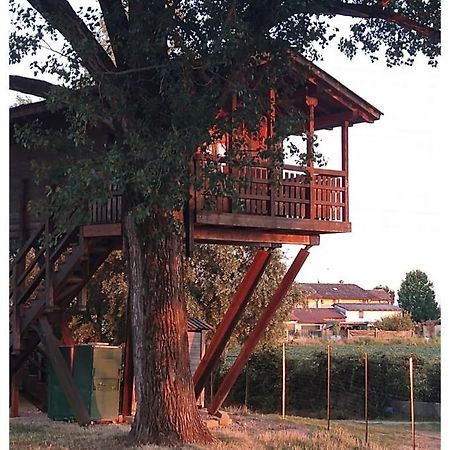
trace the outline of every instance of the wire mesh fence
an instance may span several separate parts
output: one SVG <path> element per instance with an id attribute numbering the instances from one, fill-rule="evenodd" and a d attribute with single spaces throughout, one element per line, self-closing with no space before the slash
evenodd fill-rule
<path id="1" fill-rule="evenodd" d="M 406 423 L 410 428 L 411 448 L 427 448 L 417 446 L 415 440 L 415 421 L 440 421 L 440 350 L 438 346 L 398 345 L 361 345 L 286 345 L 284 364 L 282 348 L 264 350 L 253 355 L 229 396 L 228 403 L 236 405 L 245 404 L 250 410 L 271 413 L 326 419 L 329 430 L 339 420 L 350 420 L 365 423 L 363 439 L 370 442 L 371 424 L 382 422 L 389 423 L 394 434 L 397 425 L 404 429 Z M 224 370 L 234 357 L 230 354 Z"/>

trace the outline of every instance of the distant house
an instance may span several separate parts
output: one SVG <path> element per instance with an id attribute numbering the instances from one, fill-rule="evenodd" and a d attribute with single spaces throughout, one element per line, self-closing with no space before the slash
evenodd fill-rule
<path id="1" fill-rule="evenodd" d="M 334 305 L 334 309 L 345 316 L 345 320 L 344 323 L 347 328 L 362 328 L 371 327 L 376 321 L 381 320 L 386 317 L 395 316 L 402 316 L 403 310 L 399 307 L 395 305 L 385 303 L 385 304 L 380 303 L 376 304 L 362 303 L 340 303 Z"/>
<path id="2" fill-rule="evenodd" d="M 423 337 L 427 339 L 441 336 L 441 319 L 436 319 L 438 320 L 428 320 L 424 322 L 421 323 L 421 329 Z"/>
<path id="3" fill-rule="evenodd" d="M 330 308 L 337 304 L 393 304 L 391 297 L 382 289 L 366 290 L 355 284 L 349 284 L 339 283 L 335 284 L 323 283 L 303 283 L 299 285 L 306 294 L 305 299 L 308 308 Z"/>
<path id="4" fill-rule="evenodd" d="M 374 289 L 370 290 L 366 290 L 372 297 L 373 298 L 369 302 L 374 303 L 378 301 L 380 303 L 389 303 L 393 304 L 394 301 L 392 297 L 383 289 Z"/>
<path id="5" fill-rule="evenodd" d="M 339 324 L 345 321 L 345 314 L 341 313 L 334 308 L 323 308 L 305 309 L 296 308 L 292 312 L 287 323 L 288 331 L 291 335 L 295 334 L 297 335 L 311 337 L 321 337 L 324 330 L 332 327 L 335 323 Z"/>

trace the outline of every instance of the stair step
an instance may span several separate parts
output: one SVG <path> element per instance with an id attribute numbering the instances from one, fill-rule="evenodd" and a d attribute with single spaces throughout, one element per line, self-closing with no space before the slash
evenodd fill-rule
<path id="1" fill-rule="evenodd" d="M 72 284 L 82 282 L 84 281 L 84 278 L 79 276 L 71 275 L 65 282 L 69 284 Z"/>

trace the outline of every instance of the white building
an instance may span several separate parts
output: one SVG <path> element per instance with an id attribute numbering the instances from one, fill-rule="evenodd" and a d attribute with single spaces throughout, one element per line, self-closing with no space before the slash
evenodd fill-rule
<path id="1" fill-rule="evenodd" d="M 372 326 L 376 321 L 381 320 L 386 317 L 395 316 L 401 317 L 403 313 L 402 309 L 400 307 L 390 304 L 373 304 L 355 303 L 343 304 L 339 303 L 334 305 L 334 309 L 345 316 L 345 323 L 348 324 Z"/>

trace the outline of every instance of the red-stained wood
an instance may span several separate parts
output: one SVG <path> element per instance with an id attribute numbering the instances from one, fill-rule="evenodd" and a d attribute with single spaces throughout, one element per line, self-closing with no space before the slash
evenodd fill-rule
<path id="1" fill-rule="evenodd" d="M 320 245 L 320 235 L 310 235 L 294 234 L 283 231 L 269 230 L 271 231 L 238 228 L 238 229 L 212 226 L 198 227 L 195 228 L 194 235 L 195 242 L 200 243 L 231 245 L 262 244 L 284 244 L 307 245 Z"/>
<path id="2" fill-rule="evenodd" d="M 307 130 L 307 139 L 308 173 L 310 180 L 310 187 L 309 210 L 309 218 L 313 220 L 316 218 L 316 197 L 314 167 L 314 135 L 315 127 L 314 114 L 314 110 L 318 103 L 318 99 L 310 96 L 306 96 L 305 100 L 309 110 Z"/>
<path id="3" fill-rule="evenodd" d="M 344 207 L 343 220 L 348 223 L 349 220 L 349 183 L 348 179 L 349 173 L 349 167 L 348 160 L 349 162 L 348 153 L 348 134 L 349 122 L 344 120 L 342 127 L 342 133 L 341 137 L 342 141 L 342 169 L 344 173 L 343 179 L 344 187 Z"/>
<path id="4" fill-rule="evenodd" d="M 252 263 L 241 282 L 221 322 L 217 328 L 212 340 L 199 364 L 193 377 L 194 387 L 196 397 L 198 398 L 204 388 L 224 349 L 228 342 L 230 337 L 236 326 L 267 265 L 272 254 L 268 251 L 261 248 L 256 254 Z"/>
<path id="5" fill-rule="evenodd" d="M 109 224 L 99 224 L 85 225 L 80 228 L 80 232 L 83 237 L 92 237 L 115 236 L 122 236 L 122 227 L 120 223 L 111 223 Z"/>
<path id="6" fill-rule="evenodd" d="M 19 374 L 15 374 L 10 376 L 10 417 L 19 417 L 19 405 L 20 401 L 19 388 Z"/>
<path id="7" fill-rule="evenodd" d="M 72 334 L 68 325 L 67 317 L 63 314 L 61 314 L 59 322 L 62 341 L 63 345 L 68 346 L 74 346 L 75 342 L 72 336 Z"/>
<path id="8" fill-rule="evenodd" d="M 351 224 L 347 222 L 341 222 L 335 221 L 303 219 L 304 220 L 295 220 L 285 217 L 258 216 L 247 214 L 239 214 L 225 213 L 219 214 L 212 212 L 202 212 L 197 214 L 197 224 L 202 225 L 220 226 L 239 229 L 248 227 L 255 231 L 259 230 L 267 232 L 276 231 L 280 233 L 314 235 L 324 233 L 330 233 L 351 232 Z"/>
<path id="9" fill-rule="evenodd" d="M 296 276 L 306 260 L 310 252 L 306 248 L 302 248 L 299 252 L 271 298 L 269 303 L 259 318 L 257 323 L 247 339 L 234 363 L 226 375 L 214 397 L 211 404 L 208 408 L 208 411 L 211 415 L 217 413 L 230 391 L 235 382 L 248 360 L 255 347 L 259 341 L 281 302 L 291 286 Z"/>

